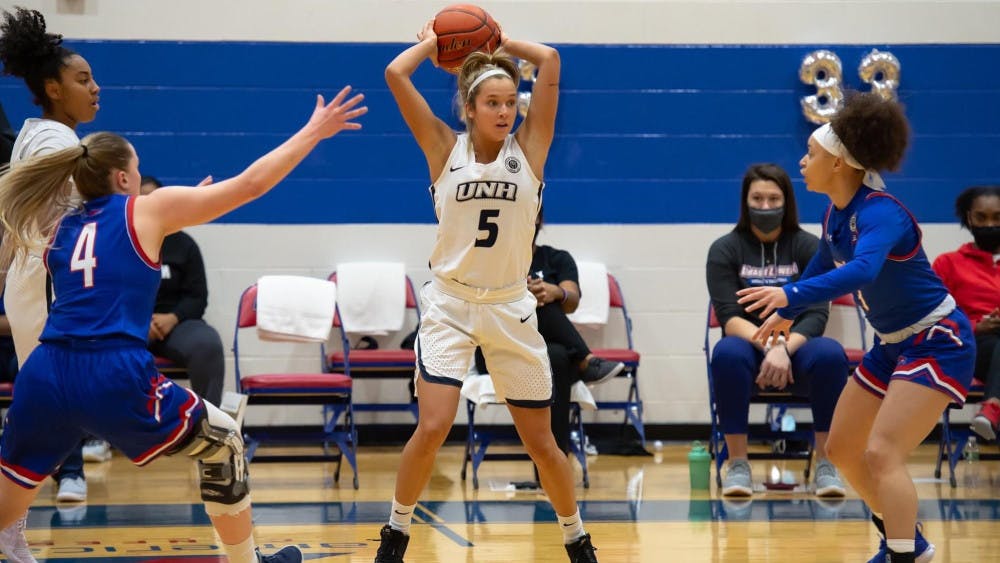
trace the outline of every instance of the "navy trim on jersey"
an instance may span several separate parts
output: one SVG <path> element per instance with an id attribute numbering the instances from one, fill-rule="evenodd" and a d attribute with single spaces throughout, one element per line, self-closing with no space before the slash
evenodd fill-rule
<path id="1" fill-rule="evenodd" d="M 916 219 L 905 205 L 892 195 L 884 192 L 874 192 L 865 197 L 866 201 L 875 197 L 888 197 L 903 209 L 907 213 L 911 220 L 916 231 L 917 239 L 915 246 L 910 252 L 904 255 L 892 255 L 891 253 L 886 257 L 890 260 L 900 262 L 908 260 L 917 254 L 921 247 L 922 241 L 922 231 Z"/>
<path id="2" fill-rule="evenodd" d="M 133 216 L 134 204 L 137 196 L 129 196 L 125 209 L 125 221 L 129 238 L 136 253 L 148 267 L 154 270 L 160 270 L 160 264 L 150 259 L 141 246 L 134 225 Z"/>
<path id="3" fill-rule="evenodd" d="M 422 360 L 422 350 L 419 344 L 419 334 L 418 334 L 415 348 L 417 352 L 417 362 L 421 377 L 421 378 L 429 383 L 448 385 L 461 388 L 463 383 L 460 381 L 452 378 L 432 375 L 428 373 Z"/>
<path id="4" fill-rule="evenodd" d="M 535 409 L 542 408 L 549 408 L 552 404 L 552 399 L 544 400 L 522 400 L 506 398 L 505 400 L 507 404 L 523 408 L 531 408 Z"/>

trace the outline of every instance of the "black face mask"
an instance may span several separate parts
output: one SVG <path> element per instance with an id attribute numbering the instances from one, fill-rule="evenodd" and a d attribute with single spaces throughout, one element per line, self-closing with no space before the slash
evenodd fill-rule
<path id="1" fill-rule="evenodd" d="M 748 207 L 750 223 L 763 233 L 771 233 L 782 225 L 784 213 L 784 208 L 758 209 Z"/>
<path id="2" fill-rule="evenodd" d="M 973 235 L 976 246 L 980 249 L 988 252 L 995 253 L 1000 246 L 1000 227 L 970 227 L 970 231 Z"/>

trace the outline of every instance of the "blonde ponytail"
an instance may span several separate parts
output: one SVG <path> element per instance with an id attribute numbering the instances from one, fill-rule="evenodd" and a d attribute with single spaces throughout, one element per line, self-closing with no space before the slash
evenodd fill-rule
<path id="1" fill-rule="evenodd" d="M 78 192 L 86 201 L 115 192 L 110 180 L 112 170 L 127 170 L 134 153 L 129 143 L 120 136 L 103 131 L 86 136 L 79 145 L 20 162 L 0 174 L 0 225 L 3 237 L 0 247 L 0 288 L 15 257 L 33 251 L 40 251 L 52 237 L 61 217 L 74 207 L 72 176 Z"/>

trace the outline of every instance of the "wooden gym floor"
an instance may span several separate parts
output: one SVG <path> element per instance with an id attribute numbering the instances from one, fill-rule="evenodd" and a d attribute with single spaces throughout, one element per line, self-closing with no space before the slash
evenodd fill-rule
<path id="1" fill-rule="evenodd" d="M 603 455 L 590 458 L 591 489 L 577 488 L 586 528 L 593 536 L 601 563 L 774 562 L 864 562 L 875 553 L 876 538 L 863 507 L 854 495 L 839 503 L 820 503 L 809 492 L 755 494 L 751 502 L 732 503 L 708 494 L 689 493 L 685 445 L 669 445 L 657 457 L 622 457 Z M 88 504 L 56 504 L 51 480 L 44 487 L 29 515 L 28 538 L 40 562 L 213 562 L 225 560 L 199 500 L 193 464 L 183 459 L 163 459 L 140 471 L 117 453 L 110 462 L 86 465 L 89 487 Z M 540 492 L 508 489 L 507 483 L 533 479 L 530 463 L 523 461 L 486 461 L 480 469 L 480 491 L 460 479 L 463 448 L 449 445 L 442 452 L 429 487 L 418 506 L 406 562 L 492 562 L 567 561 L 553 513 Z M 332 483 L 332 463 L 252 463 L 251 482 L 258 542 L 266 548 L 297 542 L 309 561 L 373 562 L 379 529 L 386 519 L 392 494 L 399 448 L 362 447 L 359 455 L 361 490 L 352 489 L 346 467 L 341 486 Z M 920 514 L 926 536 L 938 546 L 935 562 L 1000 561 L 1000 462 L 979 461 L 978 482 L 969 482 L 960 468 L 958 489 L 933 478 L 934 448 L 925 445 L 910 463 L 921 499 Z M 761 482 L 773 462 L 754 462 L 754 481 Z M 801 462 L 787 462 L 787 467 L 801 473 Z"/>

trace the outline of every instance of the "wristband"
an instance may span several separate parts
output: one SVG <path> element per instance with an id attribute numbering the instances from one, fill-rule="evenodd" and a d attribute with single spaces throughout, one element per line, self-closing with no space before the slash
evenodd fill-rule
<path id="1" fill-rule="evenodd" d="M 563 291 L 563 296 L 560 304 L 564 304 L 567 300 L 569 295 L 566 289 L 561 286 L 557 286 Z"/>

